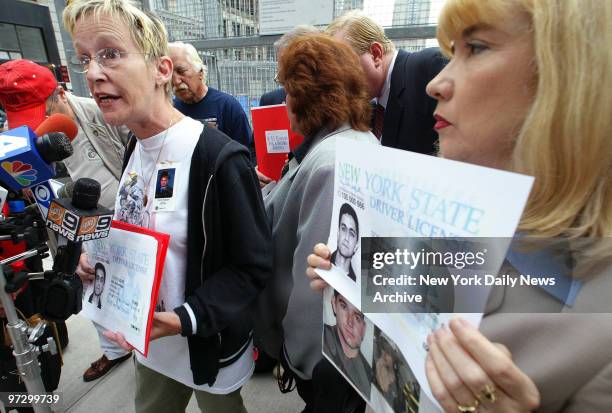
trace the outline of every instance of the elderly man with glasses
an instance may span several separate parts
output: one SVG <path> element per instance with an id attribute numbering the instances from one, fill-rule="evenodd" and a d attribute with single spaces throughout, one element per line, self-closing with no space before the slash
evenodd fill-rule
<path id="1" fill-rule="evenodd" d="M 206 83 L 207 67 L 202 61 L 196 49 L 190 44 L 179 42 L 173 42 L 168 45 L 169 51 L 174 67 L 172 79 L 172 88 L 175 96 L 174 101 L 174 106 L 185 115 L 215 127 L 230 137 L 248 148 L 252 147 L 252 133 L 247 116 L 239 102 L 231 95 L 210 87 Z"/>
<path id="2" fill-rule="evenodd" d="M 108 125 L 104 120 L 102 114 L 93 99 L 74 96 L 61 87 L 50 70 L 29 60 L 18 59 L 0 65 L 0 98 L 7 111 L 10 129 L 26 124 L 34 128 L 48 116 L 57 113 L 61 113 L 73 119 L 78 127 L 78 134 L 72 142 L 74 154 L 63 161 L 71 178 L 76 180 L 82 177 L 93 178 L 101 184 L 102 190 L 99 204 L 105 207 L 113 209 L 121 172 L 122 161 L 128 134 L 127 128 Z M 97 379 L 107 373 L 110 369 L 128 358 L 131 354 L 115 344 L 102 335 L 102 328 L 94 323 L 98 331 L 103 355 L 91 364 L 84 374 L 83 379 L 87 382 Z M 109 64 L 112 60 L 113 52 L 105 49 L 95 57 L 102 64 Z M 86 72 L 80 58 L 75 56 L 70 61 L 72 70 L 82 73 Z M 93 267 L 91 273 L 83 274 L 82 280 L 91 283 L 94 279 Z"/>

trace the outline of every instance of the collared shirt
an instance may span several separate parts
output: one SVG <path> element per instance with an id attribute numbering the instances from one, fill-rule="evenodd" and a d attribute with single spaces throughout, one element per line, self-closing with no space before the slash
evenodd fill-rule
<path id="1" fill-rule="evenodd" d="M 390 92 L 391 81 L 391 77 L 396 59 L 398 55 L 398 51 L 396 50 L 390 63 L 388 71 L 381 95 L 377 98 L 377 103 L 384 107 L 386 109 L 387 104 Z"/>

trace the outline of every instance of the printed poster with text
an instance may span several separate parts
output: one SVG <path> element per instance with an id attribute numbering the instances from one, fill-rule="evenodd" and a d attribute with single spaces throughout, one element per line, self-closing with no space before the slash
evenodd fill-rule
<path id="1" fill-rule="evenodd" d="M 93 282 L 83 284 L 82 314 L 111 331 L 123 333 L 127 342 L 146 357 L 153 314 L 158 294 L 169 239 L 169 235 L 156 232 L 114 220 L 109 236 L 102 239 L 90 241 L 85 244 L 90 264 L 94 267 L 95 277 Z"/>
<path id="2" fill-rule="evenodd" d="M 488 288 L 475 289 L 453 283 L 451 277 L 459 277 L 469 269 L 456 263 L 449 265 L 441 260 L 427 267 L 417 266 L 418 259 L 428 256 L 432 241 L 446 243 L 454 239 L 474 239 L 495 238 L 496 242 L 480 251 L 474 251 L 473 257 L 485 257 L 483 268 L 489 274 L 497 274 L 518 224 L 533 182 L 531 177 L 444 159 L 338 138 L 336 150 L 334 202 L 328 244 L 332 252 L 332 270 L 316 270 L 330 285 L 324 293 L 324 313 L 323 352 L 376 412 L 439 412 L 439 408 L 432 395 L 425 373 L 428 335 L 458 315 L 478 326 L 488 297 Z M 380 287 L 375 294 L 369 294 L 370 284 L 376 279 L 381 280 L 384 272 L 404 271 L 407 263 L 409 268 L 424 271 L 415 280 L 429 284 L 426 292 L 414 286 L 415 294 L 405 294 L 398 298 L 396 286 L 388 286 L 388 294 L 381 294 L 387 287 Z M 401 307 L 386 306 L 391 295 L 395 302 L 402 301 Z M 398 251 L 389 257 L 378 251 Z M 433 274 L 448 274 L 441 281 Z M 425 303 L 410 303 L 424 297 Z M 466 257 L 465 251 L 452 257 Z M 372 266 L 362 272 L 362 264 Z M 412 257 L 415 264 L 411 266 L 407 260 Z M 460 311 L 469 307 L 469 313 Z"/>

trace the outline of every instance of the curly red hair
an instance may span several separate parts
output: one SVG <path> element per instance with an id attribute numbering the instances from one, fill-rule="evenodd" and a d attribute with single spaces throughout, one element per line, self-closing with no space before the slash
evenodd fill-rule
<path id="1" fill-rule="evenodd" d="M 347 122 L 355 130 L 366 131 L 370 129 L 371 111 L 370 101 L 366 80 L 357 56 L 349 46 L 324 34 L 309 34 L 297 38 L 289 43 L 280 56 L 278 79 L 292 99 L 292 109 L 298 121 L 300 130 L 305 135 L 310 135 L 325 127 L 329 130 L 334 130 Z"/>

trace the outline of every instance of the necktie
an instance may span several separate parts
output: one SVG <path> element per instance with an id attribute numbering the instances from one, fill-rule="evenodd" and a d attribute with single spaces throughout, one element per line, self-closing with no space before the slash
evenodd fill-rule
<path id="1" fill-rule="evenodd" d="M 380 140 L 382 136 L 384 121 L 385 109 L 382 105 L 378 104 L 377 104 L 375 109 L 374 126 L 372 130 L 372 133 Z"/>

